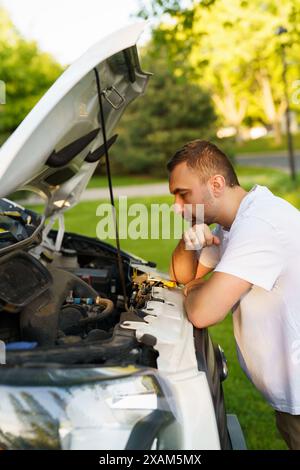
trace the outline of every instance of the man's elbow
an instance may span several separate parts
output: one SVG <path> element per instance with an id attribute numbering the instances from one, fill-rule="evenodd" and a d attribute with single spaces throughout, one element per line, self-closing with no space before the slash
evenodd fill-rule
<path id="1" fill-rule="evenodd" d="M 200 329 L 206 328 L 210 326 L 215 323 L 212 323 L 198 311 L 198 312 L 193 313 L 195 312 L 189 313 L 187 315 L 189 320 L 193 325 L 195 328 Z"/>
<path id="2" fill-rule="evenodd" d="M 189 283 L 195 279 L 194 275 L 192 278 L 190 275 L 183 276 L 185 275 L 180 275 L 182 276 L 178 276 L 177 281 L 177 283 L 185 285 L 189 284 Z"/>
<path id="3" fill-rule="evenodd" d="M 205 309 L 194 308 L 192 309 L 186 310 L 187 316 L 189 320 L 196 328 L 201 329 L 209 327 L 219 323 L 226 317 L 226 313 L 225 315 L 221 314 L 213 314 L 212 312 L 206 311 L 205 310 Z"/>
<path id="4" fill-rule="evenodd" d="M 176 274 L 176 277 L 175 277 L 172 269 L 170 267 L 169 272 L 169 278 L 179 284 L 181 284 L 185 285 L 195 279 L 195 274 L 187 274 L 183 273 L 179 274 Z"/>

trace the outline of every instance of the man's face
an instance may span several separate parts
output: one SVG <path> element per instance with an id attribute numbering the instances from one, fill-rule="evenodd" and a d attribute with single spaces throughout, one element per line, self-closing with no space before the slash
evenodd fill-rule
<path id="1" fill-rule="evenodd" d="M 170 174 L 169 181 L 169 188 L 171 193 L 174 194 L 176 207 L 176 212 L 180 213 L 185 218 L 192 221 L 192 223 L 203 223 L 210 225 L 216 221 L 217 205 L 216 206 L 217 201 L 213 193 L 212 188 L 209 182 L 205 183 L 202 182 L 196 169 L 189 168 L 185 162 L 178 164 Z M 197 212 L 197 205 L 203 205 L 204 211 Z M 204 216 L 204 220 L 199 220 L 199 213 L 200 217 Z"/>

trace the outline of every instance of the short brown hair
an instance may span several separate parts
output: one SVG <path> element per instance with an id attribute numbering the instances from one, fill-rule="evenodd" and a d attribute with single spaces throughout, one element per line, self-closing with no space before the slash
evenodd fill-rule
<path id="1" fill-rule="evenodd" d="M 168 161 L 167 166 L 168 171 L 171 172 L 179 163 L 186 162 L 189 167 L 194 169 L 198 169 L 201 176 L 202 181 L 205 182 L 214 174 L 218 173 L 224 176 L 227 185 L 232 187 L 240 185 L 237 176 L 229 159 L 217 146 L 208 141 L 197 139 L 186 144 L 175 153 L 172 158 Z"/>

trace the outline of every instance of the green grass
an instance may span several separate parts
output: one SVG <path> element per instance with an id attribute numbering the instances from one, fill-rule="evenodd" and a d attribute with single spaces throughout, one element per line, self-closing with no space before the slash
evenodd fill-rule
<path id="1" fill-rule="evenodd" d="M 112 178 L 113 186 L 125 186 L 136 185 L 156 183 L 163 182 L 163 179 L 156 178 L 149 176 L 126 175 L 124 176 L 114 176 L 113 174 Z M 90 188 L 102 188 L 107 187 L 107 176 L 99 176 L 97 175 L 92 177 L 87 187 Z"/>
<path id="2" fill-rule="evenodd" d="M 146 239 L 140 239 L 134 240 L 127 238 L 120 241 L 122 249 L 126 250 L 144 258 L 156 262 L 159 269 L 167 270 L 169 261 L 172 251 L 175 247 L 178 241 L 174 240 L 166 240 L 160 239 L 156 240 Z M 96 216 L 96 209 L 101 201 L 95 202 L 85 202 L 81 203 L 73 210 L 66 214 L 65 219 L 66 226 L 69 231 L 87 234 L 87 235 L 95 237 L 96 235 L 96 226 L 100 219 L 101 218 Z M 144 198 L 131 198 L 127 200 L 131 204 L 143 202 L 149 210 L 150 214 L 150 204 L 155 203 L 165 203 L 172 204 L 172 196 L 165 196 L 157 198 L 152 197 Z M 114 244 L 115 244 L 114 240 L 107 240 Z M 116 205 L 118 208 L 118 204 L 116 200 Z M 130 217 L 128 221 L 132 220 Z"/>
<path id="3" fill-rule="evenodd" d="M 237 143 L 233 142 L 232 138 L 228 139 L 228 144 L 233 146 L 235 154 L 252 153 L 258 153 L 287 150 L 287 142 L 286 137 L 284 134 L 282 137 L 282 141 L 279 145 L 275 143 L 274 138 L 269 136 L 263 137 L 253 140 Z M 298 133 L 293 136 L 294 149 L 300 149 L 300 133 Z M 223 140 L 226 142 L 227 138 Z"/>
<path id="4" fill-rule="evenodd" d="M 236 353 L 232 327 L 231 314 L 220 324 L 209 329 L 214 340 L 222 346 L 227 356 L 229 369 L 229 377 L 224 383 L 225 399 L 228 412 L 237 414 L 245 434 L 248 449 L 286 449 L 286 445 L 280 437 L 275 427 L 274 414 L 272 409 L 245 376 L 238 363 Z M 237 171 L 241 185 L 249 190 L 255 183 L 268 186 L 276 195 L 286 198 L 300 209 L 300 179 L 298 174 L 296 185 L 290 181 L 289 176 L 278 170 L 237 167 Z M 158 269 L 167 271 L 171 254 L 177 242 L 176 240 L 136 240 L 126 239 L 121 241 L 121 247 L 146 259 L 157 262 Z M 97 224 L 100 219 L 96 215 L 96 209 L 100 201 L 96 202 L 85 202 L 81 203 L 65 215 L 66 230 L 95 237 Z M 166 196 L 157 198 L 151 197 L 130 199 L 130 203 L 143 202 L 149 207 L 151 203 L 172 203 L 172 196 Z"/>

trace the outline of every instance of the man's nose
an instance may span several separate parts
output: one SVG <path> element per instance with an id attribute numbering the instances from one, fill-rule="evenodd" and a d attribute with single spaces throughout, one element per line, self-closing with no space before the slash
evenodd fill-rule
<path id="1" fill-rule="evenodd" d="M 184 212 L 184 204 L 182 202 L 178 202 L 178 200 L 176 199 L 174 204 L 173 205 L 174 212 L 180 215 Z"/>

